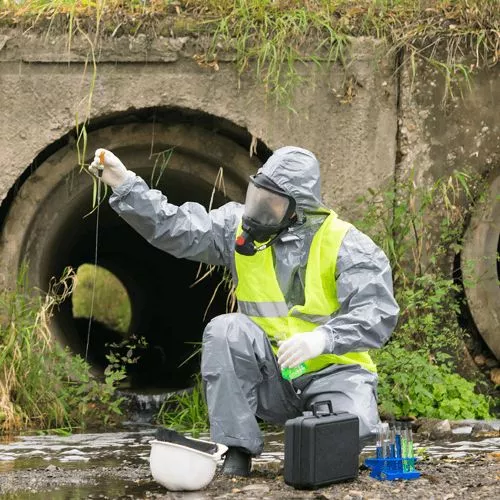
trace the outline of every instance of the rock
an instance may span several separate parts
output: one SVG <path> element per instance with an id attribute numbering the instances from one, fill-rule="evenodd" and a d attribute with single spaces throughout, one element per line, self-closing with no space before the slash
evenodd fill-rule
<path id="1" fill-rule="evenodd" d="M 270 489 L 268 485 L 262 484 L 256 483 L 258 484 L 251 484 L 241 488 L 241 491 L 248 492 L 268 493 Z"/>
<path id="2" fill-rule="evenodd" d="M 471 435 L 473 437 L 480 437 L 484 438 L 489 437 L 496 437 L 499 435 L 499 431 L 494 428 L 493 426 L 488 423 L 484 422 L 477 422 L 473 427 Z"/>
<path id="3" fill-rule="evenodd" d="M 493 368 L 490 373 L 490 378 L 493 383 L 497 386 L 499 386 L 500 384 L 500 368 L 496 367 L 497 368 Z"/>
<path id="4" fill-rule="evenodd" d="M 488 420 L 488 424 L 500 434 L 500 419 L 494 419 L 492 420 Z"/>
<path id="5" fill-rule="evenodd" d="M 451 427 L 449 420 L 429 419 L 421 419 L 420 424 L 417 428 L 417 432 L 422 435 L 431 439 L 441 439 L 445 438 L 450 437 L 452 432 Z"/>
<path id="6" fill-rule="evenodd" d="M 419 418 L 414 424 L 412 429 L 416 432 L 428 435 L 430 434 L 430 430 L 440 421 L 439 419 L 425 418 Z"/>
<path id="7" fill-rule="evenodd" d="M 452 429 L 452 433 L 455 435 L 470 435 L 472 431 L 473 427 L 471 426 L 460 426 L 462 427 L 457 427 Z"/>
<path id="8" fill-rule="evenodd" d="M 491 358 L 487 358 L 486 361 L 486 367 L 491 368 L 497 367 L 498 365 L 498 363 L 496 359 Z"/>
<path id="9" fill-rule="evenodd" d="M 446 419 L 437 423 L 431 430 L 430 435 L 430 439 L 441 439 L 445 438 L 450 437 L 451 433 L 451 427 L 450 423 L 448 419 Z"/>

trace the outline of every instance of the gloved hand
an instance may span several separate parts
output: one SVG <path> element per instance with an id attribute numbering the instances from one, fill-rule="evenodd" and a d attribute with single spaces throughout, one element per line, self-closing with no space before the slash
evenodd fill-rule
<path id="1" fill-rule="evenodd" d="M 307 360 L 323 354 L 326 344 L 326 333 L 321 331 L 313 331 L 311 332 L 299 333 L 284 341 L 279 342 L 279 348 L 277 353 L 278 359 L 278 363 L 281 369 L 286 368 L 293 368 Z"/>
<path id="2" fill-rule="evenodd" d="M 126 168 L 117 156 L 116 156 L 110 151 L 100 148 L 95 151 L 95 157 L 88 170 L 95 176 L 99 176 L 99 171 L 101 171 L 101 180 L 106 184 L 112 188 L 116 188 L 122 184 L 131 176 L 135 175 L 134 173 L 126 169 Z M 102 157 L 103 161 L 101 164 L 101 158 Z"/>

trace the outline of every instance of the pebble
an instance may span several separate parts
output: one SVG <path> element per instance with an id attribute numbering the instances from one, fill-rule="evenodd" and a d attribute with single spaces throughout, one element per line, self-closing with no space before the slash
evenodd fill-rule
<path id="1" fill-rule="evenodd" d="M 363 498 L 363 492 L 362 492 L 358 490 L 349 490 L 348 494 L 352 496 L 353 497 L 358 497 Z"/>
<path id="2" fill-rule="evenodd" d="M 490 373 L 490 378 L 493 383 L 498 386 L 499 384 L 500 386 L 500 368 L 496 367 L 497 368 L 493 368 Z"/>
<path id="3" fill-rule="evenodd" d="M 448 419 L 446 419 L 435 424 L 435 426 L 431 429 L 430 434 L 430 438 L 433 439 L 442 439 L 449 436 L 451 432 L 451 427 L 450 423 Z"/>
<path id="4" fill-rule="evenodd" d="M 459 427 L 452 429 L 452 433 L 454 434 L 467 435 L 471 434 L 473 427 L 471 426 L 461 426 L 463 427 Z"/>
<path id="5" fill-rule="evenodd" d="M 262 484 L 256 483 L 258 484 L 251 484 L 241 488 L 241 491 L 248 492 L 262 492 L 260 493 L 268 492 L 270 489 L 268 485 Z"/>

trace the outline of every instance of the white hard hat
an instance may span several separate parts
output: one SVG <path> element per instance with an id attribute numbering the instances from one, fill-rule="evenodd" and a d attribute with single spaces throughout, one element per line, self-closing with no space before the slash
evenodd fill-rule
<path id="1" fill-rule="evenodd" d="M 217 451 L 212 454 L 207 453 L 185 446 L 174 443 L 155 440 L 150 441 L 151 446 L 150 459 L 150 467 L 153 478 L 160 484 L 169 490 L 173 491 L 186 490 L 198 490 L 207 486 L 212 480 L 215 474 L 217 462 L 227 450 L 226 446 L 221 444 L 217 444 Z M 194 441 L 199 441 L 191 438 Z"/>

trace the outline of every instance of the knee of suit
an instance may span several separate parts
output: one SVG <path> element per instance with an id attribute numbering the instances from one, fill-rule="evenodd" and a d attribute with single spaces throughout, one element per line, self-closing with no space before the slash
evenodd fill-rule
<path id="1" fill-rule="evenodd" d="M 242 348 L 246 351 L 247 345 L 254 344 L 257 340 L 257 344 L 261 345 L 265 335 L 262 329 L 257 325 L 246 315 L 239 313 L 230 313 L 217 316 L 210 321 L 205 328 L 203 335 L 203 348 L 209 344 L 228 345 L 231 349 L 238 350 Z"/>
<path id="2" fill-rule="evenodd" d="M 218 316 L 212 319 L 207 325 L 203 333 L 202 352 L 202 374 L 205 369 L 213 371 L 231 363 L 230 359 L 236 357 L 240 360 L 246 358 L 252 358 L 255 356 L 254 349 L 254 344 L 252 340 L 255 336 L 256 325 L 245 315 L 238 313 L 231 313 Z"/>
<path id="3" fill-rule="evenodd" d="M 231 313 L 229 314 L 225 314 L 214 317 L 206 326 L 203 333 L 203 344 L 210 342 L 227 342 L 228 335 L 234 328 L 234 322 L 241 322 L 245 316 L 239 313 Z"/>
<path id="4" fill-rule="evenodd" d="M 312 404 L 322 401 L 331 401 L 333 412 L 347 412 L 358 417 L 359 423 L 359 433 L 360 439 L 363 443 L 371 439 L 374 434 L 377 425 L 379 421 L 378 411 L 375 396 L 371 396 L 368 400 L 362 392 L 358 395 L 354 394 L 347 395 L 339 392 L 334 393 L 328 393 L 316 395 L 308 400 L 306 404 L 307 409 L 312 409 Z"/>

